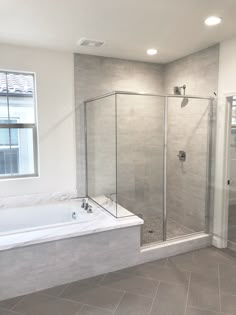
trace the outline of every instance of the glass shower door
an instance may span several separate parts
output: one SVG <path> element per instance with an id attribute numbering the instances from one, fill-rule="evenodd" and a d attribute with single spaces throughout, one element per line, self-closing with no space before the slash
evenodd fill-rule
<path id="1" fill-rule="evenodd" d="M 167 239 L 170 239 L 198 232 L 204 232 L 206 228 L 206 221 L 208 210 L 208 189 L 209 169 L 208 165 L 209 161 L 209 134 L 210 130 L 209 123 L 209 114 L 211 107 L 211 102 L 207 99 L 176 97 L 168 97 L 168 130 L 167 141 L 168 145 L 167 150 L 166 198 L 167 212 Z"/>
<path id="2" fill-rule="evenodd" d="M 164 182 L 164 97 L 154 96 L 117 94 L 117 203 L 144 220 L 144 224 L 142 230 L 142 241 L 143 245 L 154 242 L 163 241 L 163 204 Z"/>

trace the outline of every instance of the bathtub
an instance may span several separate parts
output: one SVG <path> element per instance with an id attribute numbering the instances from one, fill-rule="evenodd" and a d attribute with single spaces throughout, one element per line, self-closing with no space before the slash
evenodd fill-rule
<path id="1" fill-rule="evenodd" d="M 87 213 L 81 206 L 81 199 L 76 199 L 14 208 L 0 209 L 0 301 L 61 285 L 102 274 L 107 273 L 168 256 L 208 246 L 211 244 L 211 236 L 195 236 L 190 239 L 178 240 L 168 244 L 162 243 L 158 245 L 142 248 L 140 246 L 141 227 L 143 220 L 119 206 L 119 215 L 129 215 L 121 218 L 116 218 L 98 205 L 89 200 L 93 207 L 93 213 Z M 114 211 L 114 204 L 104 196 L 98 199 L 106 207 Z"/>
<path id="2" fill-rule="evenodd" d="M 92 213 L 89 213 L 81 207 L 82 199 L 69 199 L 71 200 L 60 201 L 37 205 L 2 209 L 0 211 L 0 250 L 3 250 L 20 246 L 34 244 L 66 238 L 85 235 L 120 228 L 143 224 L 143 220 L 124 209 L 125 213 L 130 215 L 122 218 L 115 218 L 97 204 L 90 199 L 88 203 L 92 205 Z"/>

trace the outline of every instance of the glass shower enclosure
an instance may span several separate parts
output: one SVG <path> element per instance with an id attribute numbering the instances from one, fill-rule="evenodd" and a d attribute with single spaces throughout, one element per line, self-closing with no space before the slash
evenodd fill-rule
<path id="1" fill-rule="evenodd" d="M 196 233 L 208 232 L 209 204 L 210 195 L 209 182 L 211 178 L 210 159 L 212 140 L 212 125 L 213 99 L 189 96 L 178 96 L 174 95 L 166 96 L 125 92 L 114 92 L 85 101 L 86 157 L 86 166 L 87 196 L 96 202 L 112 215 L 119 219 L 129 216 L 136 215 L 143 218 L 142 245 L 181 237 Z"/>

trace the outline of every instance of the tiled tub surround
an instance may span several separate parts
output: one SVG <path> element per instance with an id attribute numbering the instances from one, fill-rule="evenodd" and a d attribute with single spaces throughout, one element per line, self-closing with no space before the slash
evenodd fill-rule
<path id="1" fill-rule="evenodd" d="M 229 253 L 220 251 L 213 248 L 207 248 L 185 254 L 154 261 L 87 279 L 70 283 L 32 294 L 0 302 L 0 315 L 106 315 L 222 315 L 236 315 L 236 258 Z"/>

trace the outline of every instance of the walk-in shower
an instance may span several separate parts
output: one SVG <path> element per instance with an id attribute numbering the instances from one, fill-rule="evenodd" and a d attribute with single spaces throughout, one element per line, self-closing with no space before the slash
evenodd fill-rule
<path id="1" fill-rule="evenodd" d="M 209 204 L 210 192 L 209 188 L 212 134 L 212 115 L 214 103 L 212 98 L 175 95 L 165 96 L 127 92 L 113 92 L 108 94 L 85 101 L 87 191 L 87 195 L 117 218 L 134 214 L 144 219 L 144 224 L 142 232 L 142 244 L 163 241 L 196 233 L 208 233 Z"/>

